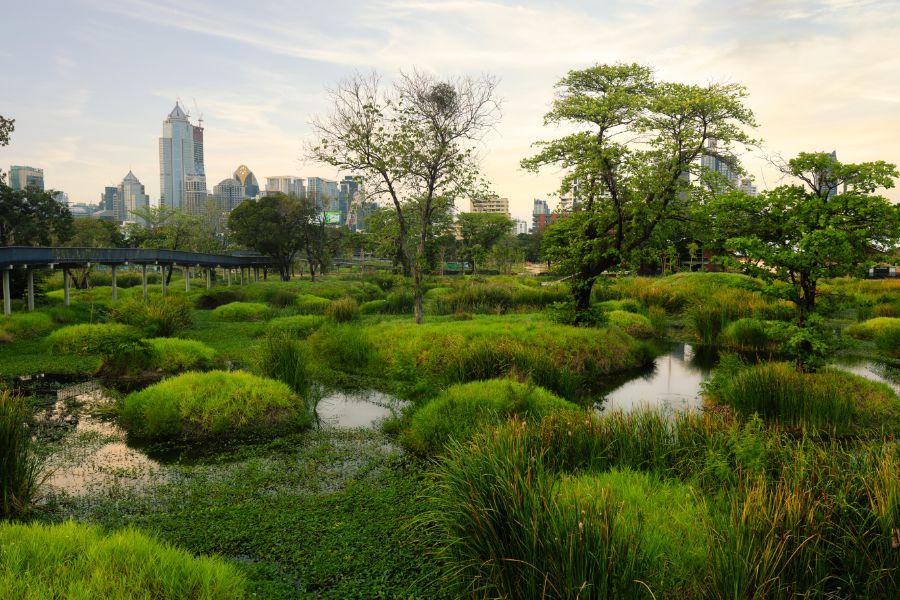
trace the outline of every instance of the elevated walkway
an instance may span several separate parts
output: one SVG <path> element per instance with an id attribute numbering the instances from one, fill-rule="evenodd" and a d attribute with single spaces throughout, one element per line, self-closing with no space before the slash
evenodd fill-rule
<path id="1" fill-rule="evenodd" d="M 147 298 L 147 265 L 154 265 L 183 268 L 185 272 L 185 289 L 189 290 L 190 285 L 189 268 L 205 269 L 207 288 L 211 287 L 211 273 L 213 269 L 223 269 L 227 285 L 231 285 L 232 274 L 236 269 L 240 285 L 244 283 L 246 269 L 247 281 L 258 280 L 260 268 L 270 267 L 274 262 L 271 258 L 256 254 L 210 254 L 177 250 L 133 248 L 89 248 L 0 246 L 0 269 L 3 281 L 4 314 L 9 315 L 11 311 L 10 284 L 10 272 L 21 267 L 27 274 L 27 290 L 28 310 L 34 310 L 33 271 L 39 269 L 61 269 L 63 273 L 65 305 L 69 306 L 70 269 L 88 267 L 92 264 L 108 265 L 111 270 L 112 300 L 117 299 L 116 271 L 118 267 L 128 265 L 140 265 L 142 273 L 143 295 Z M 166 294 L 166 285 L 164 277 L 162 293 Z"/>

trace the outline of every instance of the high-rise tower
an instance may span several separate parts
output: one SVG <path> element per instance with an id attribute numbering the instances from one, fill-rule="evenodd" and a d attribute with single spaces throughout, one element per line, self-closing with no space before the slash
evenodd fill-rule
<path id="1" fill-rule="evenodd" d="M 149 197 L 145 192 L 144 186 L 130 170 L 116 190 L 115 199 L 115 209 L 117 221 L 133 221 L 144 224 L 143 219 L 134 215 L 134 211 L 141 209 L 146 209 L 149 205 Z"/>
<path id="2" fill-rule="evenodd" d="M 201 188 L 205 191 L 205 176 L 203 138 L 203 127 L 191 125 L 187 114 L 178 102 L 163 123 L 163 133 L 159 141 L 160 173 L 160 205 L 172 208 L 185 208 L 185 183 L 189 181 L 192 195 L 196 196 L 197 190 Z M 196 197 L 191 204 L 198 204 Z"/>

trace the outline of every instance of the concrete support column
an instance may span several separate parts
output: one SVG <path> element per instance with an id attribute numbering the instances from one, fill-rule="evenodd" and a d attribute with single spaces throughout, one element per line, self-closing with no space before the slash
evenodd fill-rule
<path id="1" fill-rule="evenodd" d="M 160 268 L 161 276 L 162 295 L 166 297 L 167 290 L 166 277 L 166 273 L 165 264 Z"/>
<path id="2" fill-rule="evenodd" d="M 230 268 L 226 270 L 227 284 L 227 286 L 231 287 L 231 270 Z"/>
<path id="3" fill-rule="evenodd" d="M 206 272 L 206 287 L 207 289 L 211 289 L 211 269 L 207 267 Z"/>
<path id="4" fill-rule="evenodd" d="M 10 269 L 8 268 L 3 270 L 2 278 L 2 282 L 4 305 L 4 315 L 10 315 L 11 313 Z"/>
<path id="5" fill-rule="evenodd" d="M 142 267 L 142 287 L 143 297 L 145 301 L 148 297 L 147 276 L 147 266 L 145 263 Z"/>
<path id="6" fill-rule="evenodd" d="M 64 292 L 64 305 L 69 307 L 70 303 L 70 295 L 69 291 L 70 287 L 70 277 L 68 268 L 63 268 Z"/>
<path id="7" fill-rule="evenodd" d="M 28 311 L 34 311 L 34 284 L 33 269 L 27 269 L 27 301 Z"/>
<path id="8" fill-rule="evenodd" d="M 244 271 L 243 267 L 239 267 L 239 277 L 240 285 L 243 286 L 244 284 Z"/>
<path id="9" fill-rule="evenodd" d="M 185 287 L 185 291 L 189 293 L 190 287 L 190 267 L 184 267 L 183 271 L 184 273 Z"/>
<path id="10" fill-rule="evenodd" d="M 112 300 L 115 301 L 117 300 L 117 265 L 111 265 L 111 282 Z"/>

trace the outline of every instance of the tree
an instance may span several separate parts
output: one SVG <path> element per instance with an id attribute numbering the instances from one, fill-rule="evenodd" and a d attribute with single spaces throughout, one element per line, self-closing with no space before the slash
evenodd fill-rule
<path id="1" fill-rule="evenodd" d="M 232 211 L 227 224 L 236 241 L 274 259 L 282 280 L 289 281 L 293 263 L 298 252 L 306 248 L 310 224 L 315 218 L 317 212 L 313 203 L 305 201 L 297 197 L 279 193 L 265 196 L 258 201 L 245 200 Z"/>
<path id="2" fill-rule="evenodd" d="M 687 218 L 692 199 L 689 174 L 698 172 L 697 159 L 704 153 L 715 155 L 737 168 L 730 151 L 731 144 L 752 142 L 741 128 L 755 125 L 752 112 L 743 105 L 744 88 L 735 84 L 711 84 L 704 86 L 655 81 L 648 66 L 616 64 L 571 71 L 557 85 L 557 97 L 545 119 L 546 124 L 571 125 L 584 129 L 549 142 L 539 142 L 540 153 L 521 162 L 524 168 L 535 171 L 547 165 L 557 165 L 567 170 L 559 192 L 576 199 L 577 210 L 547 228 L 545 235 L 545 258 L 554 261 L 559 272 L 569 275 L 579 321 L 589 310 L 591 289 L 598 276 L 609 268 L 659 255 L 657 251 L 670 245 L 668 227 Z M 708 148 L 708 140 L 716 140 L 715 149 Z"/>
<path id="3" fill-rule="evenodd" d="M 42 191 L 35 187 L 29 187 L 23 190 L 14 190 L 0 180 L 0 246 L 46 246 L 64 242 L 72 235 L 73 219 L 67 207 L 54 199 L 51 191 Z"/>
<path id="4" fill-rule="evenodd" d="M 0 147 L 7 146 L 11 135 L 14 130 L 14 119 L 8 119 L 0 115 Z M 5 182 L 5 176 L 1 168 L 0 171 L 0 183 Z"/>
<path id="5" fill-rule="evenodd" d="M 451 210 L 455 200 L 478 189 L 478 168 L 473 146 L 496 121 L 500 104 L 495 97 L 496 80 L 486 77 L 442 81 L 414 70 L 411 74 L 403 74 L 392 88 L 384 90 L 376 73 L 369 76 L 358 75 L 342 83 L 331 93 L 334 106 L 331 116 L 312 122 L 320 141 L 307 149 L 310 158 L 362 176 L 366 182 L 368 196 L 388 198 L 397 216 L 397 244 L 403 270 L 414 277 L 415 321 L 422 323 L 422 278 L 428 263 L 427 251 L 434 214 Z M 415 231 L 415 243 L 409 244 L 408 235 Z M 417 230 L 411 227 L 416 220 Z"/>
<path id="6" fill-rule="evenodd" d="M 900 176 L 895 165 L 881 161 L 850 164 L 840 163 L 832 153 L 801 153 L 782 167 L 783 172 L 797 181 L 754 196 L 733 192 L 720 195 L 710 203 L 709 210 L 715 235 L 725 249 L 734 254 L 728 257 L 730 262 L 764 278 L 781 280 L 789 284 L 787 298 L 797 304 L 803 318 L 815 310 L 819 281 L 823 278 L 850 274 L 876 256 L 893 249 L 900 238 L 900 207 L 874 193 L 880 188 L 893 188 L 893 178 Z"/>
<path id="7" fill-rule="evenodd" d="M 457 217 L 463 244 L 461 252 L 464 259 L 471 263 L 473 273 L 476 273 L 476 264 L 482 262 L 495 245 L 505 236 L 509 235 L 514 224 L 509 218 L 502 214 L 482 213 L 462 213 Z"/>
<path id="8" fill-rule="evenodd" d="M 69 247 L 86 248 L 120 248 L 125 246 L 124 236 L 119 227 L 114 223 L 98 219 L 88 218 L 74 219 L 72 236 L 65 245 Z M 83 289 L 88 288 L 90 275 L 95 265 L 91 264 L 90 266 L 74 269 L 74 281 L 76 288 Z"/>

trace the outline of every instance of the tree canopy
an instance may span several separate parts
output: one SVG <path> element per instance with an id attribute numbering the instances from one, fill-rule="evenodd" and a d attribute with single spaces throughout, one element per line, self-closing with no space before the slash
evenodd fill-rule
<path id="1" fill-rule="evenodd" d="M 389 89 L 382 85 L 377 74 L 353 76 L 332 91 L 333 111 L 327 117 L 314 120 L 314 126 L 320 141 L 308 149 L 310 158 L 356 174 L 365 180 L 368 198 L 383 198 L 392 205 L 397 216 L 397 245 L 404 272 L 414 276 L 415 322 L 422 322 L 422 277 L 428 263 L 427 249 L 435 213 L 451 210 L 456 199 L 475 191 L 479 186 L 478 167 L 473 145 L 498 119 L 499 103 L 495 95 L 496 81 L 489 77 L 443 80 L 416 71 L 402 75 Z M 410 232 L 415 232 L 414 243 L 410 243 Z"/>
<path id="2" fill-rule="evenodd" d="M 559 194 L 573 198 L 576 212 L 550 226 L 545 235 L 545 257 L 555 263 L 556 270 L 569 275 L 578 315 L 587 314 L 591 289 L 597 277 L 606 270 L 624 263 L 633 263 L 670 244 L 667 228 L 688 218 L 692 200 L 691 173 L 699 174 L 698 158 L 706 152 L 738 168 L 731 153 L 732 144 L 752 142 L 743 129 L 756 125 L 751 111 L 742 104 L 746 93 L 741 85 L 716 83 L 700 86 L 654 80 L 651 68 L 635 64 L 615 64 L 570 71 L 556 86 L 557 96 L 544 123 L 574 127 L 580 130 L 549 142 L 538 142 L 539 153 L 522 161 L 523 167 L 533 171 L 552 164 L 566 170 Z M 710 149 L 709 140 L 716 140 L 715 147 Z"/>
<path id="3" fill-rule="evenodd" d="M 789 161 L 781 169 L 796 182 L 780 186 L 755 196 L 732 192 L 720 195 L 711 201 L 709 208 L 714 235 L 729 253 L 728 261 L 761 277 L 780 280 L 789 283 L 787 298 L 795 302 L 805 314 L 815 310 L 818 281 L 823 278 L 851 274 L 867 262 L 894 248 L 900 238 L 900 207 L 875 193 L 878 189 L 894 187 L 893 178 L 900 176 L 895 165 L 884 162 L 842 163 L 833 154 L 804 152 Z"/>
<path id="4" fill-rule="evenodd" d="M 68 207 L 55 200 L 51 191 L 43 191 L 31 186 L 23 190 L 14 190 L 0 180 L 0 246 L 18 245 L 23 246 L 49 245 L 66 242 L 72 234 L 73 219 Z"/>
<path id="5" fill-rule="evenodd" d="M 484 213 L 461 213 L 458 218 L 459 229 L 462 240 L 462 246 L 461 253 L 463 258 L 471 263 L 474 273 L 477 264 L 482 262 L 497 243 L 510 234 L 513 224 L 512 220 L 502 214 Z"/>

